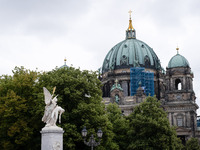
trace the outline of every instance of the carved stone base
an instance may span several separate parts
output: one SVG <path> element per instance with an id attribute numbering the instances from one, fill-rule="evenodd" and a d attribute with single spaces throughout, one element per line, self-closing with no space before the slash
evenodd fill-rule
<path id="1" fill-rule="evenodd" d="M 64 132 L 62 128 L 55 126 L 51 126 L 49 127 L 44 127 L 40 133 L 42 134 L 41 145 L 41 150 L 63 150 L 63 134 Z"/>

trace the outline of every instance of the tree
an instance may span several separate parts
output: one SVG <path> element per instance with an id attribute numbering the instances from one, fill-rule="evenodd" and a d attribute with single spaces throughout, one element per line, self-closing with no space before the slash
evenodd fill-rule
<path id="1" fill-rule="evenodd" d="M 128 143 L 127 142 L 127 133 L 129 129 L 128 122 L 128 121 L 124 115 L 122 114 L 121 110 L 117 104 L 115 103 L 113 104 L 111 103 L 106 107 L 108 118 L 111 122 L 113 127 L 114 136 L 113 141 L 115 141 L 118 145 L 119 150 L 126 150 L 127 148 Z"/>
<path id="2" fill-rule="evenodd" d="M 76 150 L 82 149 L 82 150 L 90 148 L 83 144 L 83 140 L 81 136 L 81 132 L 84 126 L 86 126 L 88 131 L 89 136 L 92 132 L 95 136 L 98 128 L 101 128 L 103 132 L 103 138 L 100 146 L 95 149 L 99 150 L 116 149 L 117 143 L 112 140 L 114 136 L 112 129 L 112 124 L 109 120 L 106 114 L 105 106 L 102 102 L 101 82 L 98 80 L 96 72 L 88 71 L 87 70 L 81 71 L 80 69 L 76 69 L 71 67 L 67 68 L 57 68 L 49 72 L 45 73 L 40 77 L 39 82 L 39 87 L 46 87 L 49 91 L 56 85 L 56 90 L 55 94 L 58 95 L 58 105 L 65 109 L 65 113 L 63 113 L 62 118 L 62 122 L 61 126 L 64 130 L 64 149 Z"/>
<path id="3" fill-rule="evenodd" d="M 39 122 L 40 118 L 40 114 L 36 112 L 38 104 L 37 99 L 35 85 L 36 87 L 38 77 L 40 76 L 40 72 L 27 70 L 22 67 L 20 68 L 16 67 L 13 71 L 13 76 L 6 75 L 0 76 L 0 118 L 1 122 L 0 127 L 0 149 L 4 149 L 8 150 L 10 149 L 14 149 L 18 150 L 27 147 L 37 146 L 40 141 L 38 127 L 42 124 Z M 34 123 L 37 122 L 37 124 Z"/>
<path id="4" fill-rule="evenodd" d="M 112 140 L 114 136 L 112 124 L 109 120 L 106 114 L 105 106 L 102 102 L 101 93 L 101 82 L 98 80 L 96 72 L 88 71 L 83 71 L 71 67 L 69 68 L 57 68 L 49 72 L 40 72 L 28 70 L 22 67 L 20 68 L 16 67 L 13 71 L 13 76 L 2 75 L 0 79 L 0 118 L 1 122 L 0 127 L 0 149 L 6 150 L 13 149 L 17 150 L 20 149 L 29 149 L 33 150 L 40 149 L 41 139 L 40 131 L 45 125 L 41 120 L 45 106 L 42 87 L 46 87 L 48 90 L 52 90 L 54 86 L 56 86 L 56 90 L 55 94 L 58 94 L 58 105 L 62 106 L 65 110 L 62 116 L 62 122 L 61 127 L 65 130 L 64 135 L 64 149 L 76 150 L 83 149 L 90 149 L 83 142 L 81 135 L 81 131 L 85 125 L 88 130 L 88 135 L 95 134 L 100 126 L 104 134 L 103 135 L 102 144 L 95 149 L 104 150 L 108 149 L 113 150 L 117 148 L 117 143 Z"/>
<path id="5" fill-rule="evenodd" d="M 148 98 L 144 101 L 146 102 L 141 103 L 136 107 L 131 115 L 129 115 L 128 119 L 130 122 L 129 127 L 130 125 L 130 128 L 128 134 L 128 143 L 129 141 L 128 149 L 136 149 L 134 150 L 141 149 L 167 149 L 171 150 L 176 149 L 181 149 L 182 145 L 180 144 L 180 140 L 178 139 L 174 128 L 170 126 L 167 116 L 166 112 L 162 109 L 160 104 L 155 97 L 146 97 Z"/>
<path id="6" fill-rule="evenodd" d="M 197 138 L 190 138 L 186 143 L 185 150 L 200 150 L 200 146 Z"/>

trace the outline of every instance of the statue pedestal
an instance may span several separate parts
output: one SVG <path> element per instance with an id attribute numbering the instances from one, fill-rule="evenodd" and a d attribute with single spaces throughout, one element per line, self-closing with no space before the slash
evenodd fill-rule
<path id="1" fill-rule="evenodd" d="M 64 132 L 62 128 L 55 126 L 51 126 L 49 127 L 44 127 L 40 133 L 42 134 L 41 145 L 41 150 L 63 150 L 63 134 Z"/>

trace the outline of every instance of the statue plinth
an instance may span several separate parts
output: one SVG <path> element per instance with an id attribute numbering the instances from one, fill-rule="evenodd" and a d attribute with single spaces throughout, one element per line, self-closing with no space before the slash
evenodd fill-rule
<path id="1" fill-rule="evenodd" d="M 57 126 L 50 126 L 48 127 L 44 127 L 40 133 L 42 134 L 41 145 L 41 150 L 63 150 L 63 133 L 64 133 L 63 129 Z"/>

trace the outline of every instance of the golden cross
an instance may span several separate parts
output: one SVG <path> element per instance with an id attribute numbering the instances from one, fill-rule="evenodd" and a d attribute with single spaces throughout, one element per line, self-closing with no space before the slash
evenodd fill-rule
<path id="1" fill-rule="evenodd" d="M 177 54 L 179 54 L 179 49 L 177 45 L 176 51 L 177 49 Z"/>
<path id="2" fill-rule="evenodd" d="M 177 49 L 176 47 L 177 53 L 178 55 L 179 53 L 179 47 L 177 42 Z"/>
<path id="3" fill-rule="evenodd" d="M 131 15 L 132 11 L 130 9 L 129 12 L 128 12 L 130 16 L 130 20 L 131 19 Z"/>

